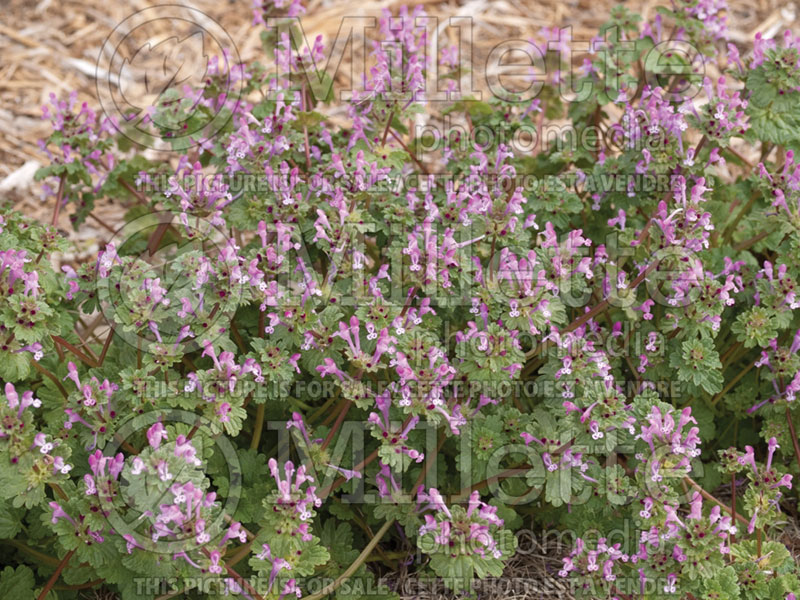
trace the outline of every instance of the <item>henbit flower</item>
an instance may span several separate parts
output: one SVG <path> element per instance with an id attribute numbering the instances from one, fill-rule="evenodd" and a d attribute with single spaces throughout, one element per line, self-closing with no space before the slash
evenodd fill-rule
<path id="1" fill-rule="evenodd" d="M 377 427 L 384 442 L 397 454 L 404 454 L 418 463 L 425 459 L 423 454 L 405 444 L 409 434 L 420 421 L 419 415 L 410 417 L 402 428 L 398 430 L 392 425 L 390 418 L 391 396 L 391 390 L 388 389 L 374 399 L 381 414 L 371 412 L 368 417 L 367 422 Z"/>
<path id="2" fill-rule="evenodd" d="M 450 511 L 439 491 L 431 487 L 426 494 L 421 485 L 417 493 L 418 502 L 418 511 L 435 510 L 437 515 L 424 514 L 425 524 L 420 527 L 419 536 L 434 533 L 434 540 L 438 547 L 453 557 L 459 554 L 480 556 L 486 558 L 488 553 L 496 560 L 504 556 L 493 535 L 494 528 L 502 527 L 503 521 L 496 516 L 497 508 L 481 501 L 479 492 L 475 491 L 470 495 L 467 510 Z"/>
<path id="3" fill-rule="evenodd" d="M 30 407 L 39 408 L 42 404 L 40 400 L 34 397 L 33 392 L 29 390 L 19 394 L 13 384 L 7 382 L 4 389 L 6 400 L 5 406 L 0 405 L 0 440 L 7 439 L 12 447 L 28 445 L 32 442 L 30 436 L 33 432 L 27 423 L 26 410 Z M 44 434 L 40 433 L 33 439 L 42 442 L 38 444 L 34 441 L 34 447 L 39 446 L 42 454 L 47 454 L 55 447 L 55 443 L 48 443 L 43 439 Z M 12 463 L 16 464 L 19 456 L 11 456 Z"/>
<path id="4" fill-rule="evenodd" d="M 264 543 L 262 546 L 262 551 L 256 555 L 256 559 L 264 561 L 269 561 L 272 563 L 268 582 L 267 593 L 268 595 L 272 588 L 277 575 L 283 570 L 292 570 L 292 567 L 290 563 L 284 559 L 279 557 L 273 557 L 269 544 Z"/>
<path id="5" fill-rule="evenodd" d="M 420 505 L 424 502 L 428 503 L 422 510 L 430 509 L 443 512 L 447 517 L 452 517 L 450 512 L 445 503 L 443 498 L 437 489 L 433 488 L 429 489 L 428 493 L 425 493 L 422 488 L 421 488 L 418 494 L 418 501 Z"/>
<path id="6" fill-rule="evenodd" d="M 315 495 L 316 486 L 308 486 L 304 491 L 300 488 L 307 482 L 313 483 L 314 479 L 306 474 L 306 466 L 302 465 L 296 469 L 291 461 L 287 461 L 284 465 L 284 479 L 280 475 L 276 460 L 272 457 L 268 462 L 268 466 L 273 477 L 278 486 L 278 490 L 274 498 L 273 509 L 281 512 L 290 520 L 295 522 L 296 531 L 301 533 L 302 539 L 309 541 L 311 537 L 302 522 L 309 521 L 313 514 L 313 507 L 321 506 L 321 499 Z"/>
<path id="7" fill-rule="evenodd" d="M 70 396 L 69 401 L 75 404 L 76 408 L 65 408 L 64 411 L 68 418 L 64 424 L 65 429 L 71 429 L 73 423 L 78 422 L 89 428 L 93 441 L 88 450 L 96 447 L 100 436 L 105 437 L 109 435 L 111 427 L 117 415 L 112 402 L 113 394 L 118 390 L 118 386 L 104 379 L 102 383 L 94 376 L 89 380 L 81 382 L 77 368 L 73 362 L 68 362 L 68 373 L 63 379 L 71 379 L 79 391 Z"/>
<path id="8" fill-rule="evenodd" d="M 566 577 L 575 572 L 593 577 L 600 577 L 603 581 L 612 582 L 616 580 L 617 576 L 613 570 L 617 562 L 628 563 L 630 556 L 620 551 L 621 544 L 607 545 L 605 537 L 598 539 L 596 549 L 589 551 L 581 537 L 576 539 L 575 546 L 569 555 L 563 558 L 563 567 L 559 572 L 559 576 Z M 600 563 L 604 566 L 600 572 Z"/>
<path id="9" fill-rule="evenodd" d="M 323 365 L 319 365 L 315 368 L 320 374 L 323 378 L 327 375 L 334 375 L 340 379 L 340 381 L 344 381 L 346 374 L 337 367 L 333 359 L 326 357 L 323 362 Z"/>
<path id="10" fill-rule="evenodd" d="M 381 498 L 392 497 L 394 494 L 403 491 L 394 477 L 389 466 L 379 459 L 380 470 L 376 475 L 376 484 Z"/>
<path id="11" fill-rule="evenodd" d="M 317 446 L 323 445 L 323 438 L 311 439 L 307 430 L 301 414 L 297 412 L 292 412 L 292 418 L 286 424 L 286 429 L 297 429 L 300 433 L 302 437 L 302 441 L 305 445 L 305 450 L 309 456 L 315 451 Z M 347 482 L 354 478 L 361 478 L 362 474 L 360 471 L 352 470 L 340 467 L 331 463 L 326 463 L 326 466 L 340 473 L 345 477 Z"/>
<path id="12" fill-rule="evenodd" d="M 168 435 L 161 422 L 158 422 L 149 428 L 146 435 L 149 445 L 154 449 L 158 449 L 162 441 L 168 440 Z"/>
<path id="13" fill-rule="evenodd" d="M 57 523 L 59 519 L 66 519 L 74 525 L 76 525 L 76 523 L 62 508 L 59 503 L 52 501 L 48 503 L 53 512 L 53 515 L 50 521 L 54 524 Z"/>

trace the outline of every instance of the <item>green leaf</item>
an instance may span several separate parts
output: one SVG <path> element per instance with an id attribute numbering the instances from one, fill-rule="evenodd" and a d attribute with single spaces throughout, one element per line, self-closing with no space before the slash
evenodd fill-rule
<path id="1" fill-rule="evenodd" d="M 733 567 L 727 566 L 718 571 L 710 578 L 705 578 L 701 580 L 707 598 L 714 598 L 720 600 L 737 600 L 740 596 L 737 575 Z"/>
<path id="2" fill-rule="evenodd" d="M 6 352 L 2 352 L 2 356 L 0 356 L 0 379 L 12 383 L 27 379 L 31 372 L 30 359 L 30 354 L 26 352 L 18 353 Z"/>
<path id="3" fill-rule="evenodd" d="M 680 380 L 687 382 L 701 388 L 711 395 L 717 393 L 722 390 L 723 379 L 719 355 L 711 340 L 705 339 L 685 340 L 681 345 L 681 352 L 675 351 L 670 355 L 670 366 L 677 369 Z"/>
<path id="4" fill-rule="evenodd" d="M 324 565 L 330 558 L 330 554 L 327 548 L 319 544 L 319 540 L 316 538 L 314 543 L 303 548 L 299 557 L 293 568 L 293 573 L 302 576 L 308 576 L 313 574 L 318 566 Z"/>
<path id="5" fill-rule="evenodd" d="M 12 539 L 16 536 L 18 532 L 22 530 L 22 526 L 19 511 L 11 508 L 5 500 L 0 500 L 0 538 L 7 539 Z"/>
<path id="6" fill-rule="evenodd" d="M 10 566 L 5 567 L 0 575 L 0 597 L 4 600 L 30 600 L 35 597 L 34 592 L 35 579 L 33 571 L 28 567 L 23 565 L 15 568 Z"/>

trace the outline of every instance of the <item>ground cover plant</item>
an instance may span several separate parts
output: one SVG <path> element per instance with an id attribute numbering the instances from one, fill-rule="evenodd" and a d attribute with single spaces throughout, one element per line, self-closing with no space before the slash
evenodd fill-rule
<path id="1" fill-rule="evenodd" d="M 524 522 L 567 533 L 572 544 L 559 572 L 574 596 L 587 598 L 788 599 L 800 593 L 800 581 L 785 531 L 797 518 L 798 439 L 800 223 L 800 42 L 789 33 L 740 48 L 726 40 L 725 4 L 716 0 L 677 2 L 649 20 L 616 8 L 588 47 L 572 56 L 567 31 L 545 30 L 537 44 L 520 40 L 515 47 L 533 59 L 513 86 L 496 78 L 480 100 L 467 84 L 472 73 L 457 44 L 433 40 L 421 7 L 383 14 L 363 79 L 345 100 L 321 69 L 330 50 L 319 40 L 305 40 L 296 18 L 306 10 L 297 0 L 256 3 L 253 26 L 262 29 L 264 62 L 242 65 L 229 55 L 213 58 L 202 86 L 167 88 L 151 109 L 128 120 L 54 94 L 43 112 L 53 132 L 42 144 L 52 161 L 37 174 L 54 217 L 50 225 L 4 209 L 0 218 L 0 514 L 1 598 L 80 599 L 93 590 L 121 598 L 398 598 L 390 578 L 401 566 L 467 596 L 481 579 L 500 576 L 517 551 Z M 80 229 L 100 197 L 117 198 L 127 207 L 124 224 L 94 260 L 55 267 L 51 257 L 70 248 L 54 225 L 63 210 Z M 171 160 L 154 159 L 145 147 L 150 139 L 172 144 Z M 562 134 L 546 143 L 542 132 L 555 122 Z M 735 148 L 756 148 L 758 161 Z"/>

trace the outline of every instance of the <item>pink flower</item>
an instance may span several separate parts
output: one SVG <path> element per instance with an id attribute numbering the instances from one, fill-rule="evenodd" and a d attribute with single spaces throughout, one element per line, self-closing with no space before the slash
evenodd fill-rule
<path id="1" fill-rule="evenodd" d="M 149 428 L 146 435 L 150 446 L 154 449 L 158 449 L 162 441 L 167 441 L 168 435 L 161 422 L 158 422 Z"/>

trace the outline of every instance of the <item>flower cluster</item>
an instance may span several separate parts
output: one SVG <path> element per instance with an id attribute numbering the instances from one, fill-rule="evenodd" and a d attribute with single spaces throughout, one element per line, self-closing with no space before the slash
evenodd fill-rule
<path id="1" fill-rule="evenodd" d="M 420 511 L 433 510 L 435 514 L 425 513 L 425 522 L 419 529 L 418 547 L 425 553 L 431 555 L 433 561 L 447 563 L 448 560 L 462 558 L 467 560 L 460 561 L 466 569 L 475 571 L 479 574 L 486 573 L 502 572 L 502 563 L 507 560 L 515 550 L 515 538 L 506 530 L 501 529 L 504 522 L 496 515 L 497 509 L 480 500 L 480 494 L 476 491 L 470 495 L 466 509 L 458 504 L 448 508 L 439 491 L 431 487 L 427 493 L 420 487 L 417 497 Z"/>
<path id="2" fill-rule="evenodd" d="M 117 416 L 116 407 L 112 402 L 113 393 L 118 390 L 118 386 L 105 379 L 101 382 L 94 376 L 82 383 L 75 363 L 69 362 L 67 366 L 68 374 L 65 379 L 69 378 L 78 389 L 69 396 L 68 407 L 63 410 L 66 414 L 65 429 L 72 430 L 74 424 L 78 423 L 87 429 L 91 440 L 90 449 L 97 446 L 99 440 L 105 441 L 111 437 L 114 428 L 113 424 Z"/>
<path id="3" fill-rule="evenodd" d="M 756 527 L 762 527 L 773 520 L 781 511 L 779 502 L 784 493 L 781 488 L 791 490 L 793 476 L 789 474 L 782 474 L 773 467 L 773 459 L 779 446 L 777 439 L 773 437 L 768 440 L 768 452 L 766 464 L 761 467 L 756 464 L 753 447 L 748 445 L 743 454 L 733 449 L 720 451 L 721 459 L 728 472 L 735 473 L 744 472 L 750 482 L 745 494 L 745 504 L 753 512 L 747 528 L 748 533 L 753 533 Z"/>
<path id="4" fill-rule="evenodd" d="M 645 441 L 648 451 L 635 454 L 640 464 L 639 469 L 643 477 L 651 482 L 651 489 L 667 490 L 671 479 L 679 478 L 690 472 L 692 459 L 700 455 L 700 446 L 699 428 L 695 426 L 697 422 L 691 414 L 691 408 L 687 407 L 677 416 L 672 408 L 665 410 L 653 405 L 646 423 L 642 424 L 636 438 Z"/>
<path id="5" fill-rule="evenodd" d="M 224 351 L 218 355 L 210 341 L 204 339 L 202 356 L 210 358 L 212 362 L 211 368 L 203 371 L 195 371 L 187 373 L 187 381 L 183 391 L 188 394 L 195 394 L 206 402 L 204 412 L 212 423 L 217 423 L 228 432 L 234 434 L 240 430 L 244 413 L 242 405 L 244 401 L 243 391 L 246 383 L 256 384 L 264 381 L 260 365 L 254 358 L 247 358 L 240 364 L 236 364 L 234 352 Z"/>

